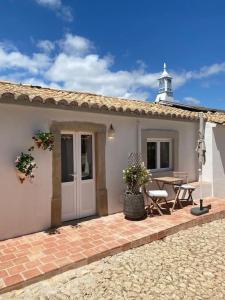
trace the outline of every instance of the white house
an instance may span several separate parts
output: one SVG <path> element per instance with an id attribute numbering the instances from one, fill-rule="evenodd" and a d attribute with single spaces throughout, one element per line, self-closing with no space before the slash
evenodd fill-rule
<path id="1" fill-rule="evenodd" d="M 0 157 L 0 240 L 46 229 L 52 226 L 60 225 L 62 221 L 75 219 L 96 214 L 100 216 L 115 213 L 122 210 L 122 196 L 124 189 L 122 178 L 122 171 L 127 165 L 128 154 L 132 152 L 141 152 L 146 165 L 150 168 L 155 176 L 170 174 L 173 170 L 189 172 L 189 181 L 198 181 L 198 171 L 197 156 L 195 151 L 198 134 L 199 112 L 203 110 L 206 121 L 205 131 L 207 152 L 206 163 L 203 170 L 203 180 L 209 183 L 208 196 L 225 197 L 225 126 L 225 113 L 211 109 L 185 106 L 172 102 L 172 93 L 171 78 L 165 69 L 159 80 L 160 88 L 157 102 L 136 101 L 104 96 L 88 93 L 61 90 L 4 82 L 0 82 L 0 134 L 1 138 Z M 14 161 L 19 153 L 24 152 L 33 144 L 32 136 L 39 130 L 51 131 L 56 139 L 53 152 L 35 149 L 33 153 L 38 166 L 35 172 L 35 177 L 32 183 L 26 179 L 22 185 L 16 173 Z"/>

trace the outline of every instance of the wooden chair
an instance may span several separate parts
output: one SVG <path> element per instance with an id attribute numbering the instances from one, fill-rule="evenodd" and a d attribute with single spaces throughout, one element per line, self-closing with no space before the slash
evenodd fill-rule
<path id="1" fill-rule="evenodd" d="M 195 189 L 195 187 L 188 183 L 188 173 L 186 172 L 173 172 L 173 176 L 182 179 L 183 183 L 179 185 L 175 185 L 174 188 L 174 189 L 176 193 L 175 200 L 171 211 L 173 211 L 176 204 L 178 202 L 182 209 L 182 207 L 183 207 L 180 200 L 184 200 L 188 202 L 192 202 L 192 204 L 194 204 L 194 200 L 193 199 L 192 194 Z"/>
<path id="2" fill-rule="evenodd" d="M 168 194 L 166 190 L 147 190 L 146 186 L 142 188 L 145 196 L 146 202 L 147 210 L 149 214 L 153 214 L 154 209 L 156 209 L 160 215 L 163 215 L 163 213 L 160 203 L 165 203 L 168 211 L 170 212 L 169 206 L 167 200 Z"/>

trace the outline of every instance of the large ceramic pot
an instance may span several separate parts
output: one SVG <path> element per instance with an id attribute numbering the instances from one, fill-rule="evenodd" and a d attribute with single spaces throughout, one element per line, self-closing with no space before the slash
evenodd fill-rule
<path id="1" fill-rule="evenodd" d="M 146 217 L 146 213 L 144 201 L 144 197 L 142 193 L 136 195 L 128 193 L 125 193 L 124 196 L 124 206 L 123 210 L 124 214 L 127 219 L 136 220 L 144 219 Z"/>

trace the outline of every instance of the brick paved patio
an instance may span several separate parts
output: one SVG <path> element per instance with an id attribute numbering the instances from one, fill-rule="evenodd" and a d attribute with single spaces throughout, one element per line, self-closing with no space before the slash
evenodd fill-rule
<path id="1" fill-rule="evenodd" d="M 87 264 L 113 254 L 151 242 L 195 225 L 199 225 L 217 219 L 225 217 L 225 199 L 211 198 L 205 201 L 205 204 L 212 203 L 212 208 L 209 214 L 198 217 L 192 216 L 190 212 L 191 205 L 179 210 L 170 215 L 148 217 L 144 220 L 140 221 L 131 221 L 125 220 L 123 214 L 119 213 L 105 217 L 93 219 L 75 224 L 66 224 L 54 231 L 36 233 L 0 242 L 0 293 L 14 289 L 54 275 L 61 272 Z"/>

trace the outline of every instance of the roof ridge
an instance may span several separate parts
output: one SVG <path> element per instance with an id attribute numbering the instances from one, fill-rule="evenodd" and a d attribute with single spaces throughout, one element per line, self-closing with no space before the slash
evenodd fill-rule
<path id="1" fill-rule="evenodd" d="M 193 109 L 193 107 L 187 107 L 173 103 L 165 104 L 167 103 L 158 103 L 134 99 L 128 99 L 120 97 L 100 95 L 88 92 L 71 91 L 49 87 L 34 86 L 30 84 L 14 83 L 13 82 L 0 80 L 0 103 L 10 103 L 31 105 L 31 104 L 46 107 L 57 107 L 62 109 L 79 110 L 106 113 L 106 111 L 114 113 L 129 115 L 135 117 L 145 117 L 149 118 L 153 117 L 160 117 L 170 119 L 181 119 L 193 121 L 199 120 L 199 112 L 202 111 L 208 121 L 221 124 L 225 124 L 225 113 L 215 110 L 208 112 L 201 107 Z"/>
<path id="2" fill-rule="evenodd" d="M 24 83 L 20 82 L 20 83 L 12 81 L 2 80 L 0 80 L 0 84 L 7 84 L 19 86 L 34 88 L 45 90 L 47 90 L 59 92 L 70 93 L 83 94 L 91 96 L 107 98 L 111 98 L 119 100 L 136 102 L 141 103 L 146 102 L 153 103 L 153 102 L 140 99 L 134 99 L 122 97 L 112 96 L 100 94 L 95 93 L 87 91 L 82 91 L 72 90 L 62 89 L 46 86 L 33 85 L 28 83 Z"/>

